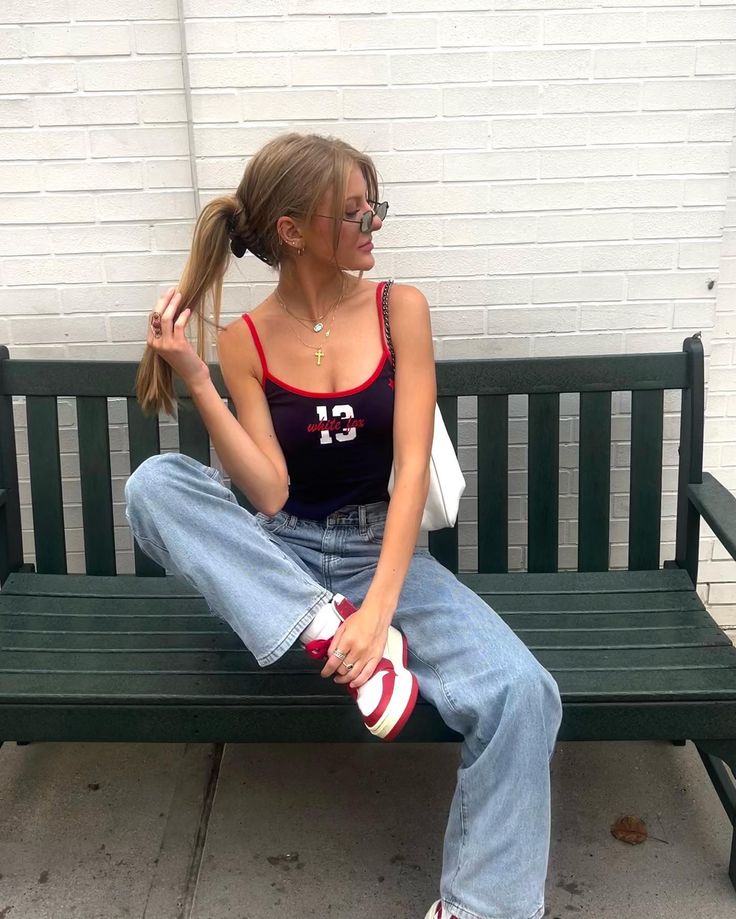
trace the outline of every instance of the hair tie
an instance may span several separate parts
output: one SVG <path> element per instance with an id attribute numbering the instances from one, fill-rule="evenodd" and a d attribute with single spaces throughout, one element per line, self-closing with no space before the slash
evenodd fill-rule
<path id="1" fill-rule="evenodd" d="M 247 246 L 243 238 L 235 233 L 236 214 L 232 214 L 228 220 L 228 233 L 230 240 L 230 247 L 233 254 L 238 258 L 242 258 L 247 250 Z"/>
<path id="2" fill-rule="evenodd" d="M 230 240 L 230 247 L 233 254 L 238 258 L 242 258 L 247 250 L 247 247 L 244 241 L 239 237 L 232 236 Z"/>

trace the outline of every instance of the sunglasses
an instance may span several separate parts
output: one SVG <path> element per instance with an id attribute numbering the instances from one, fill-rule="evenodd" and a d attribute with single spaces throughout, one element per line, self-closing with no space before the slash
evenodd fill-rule
<path id="1" fill-rule="evenodd" d="M 366 233 L 370 231 L 372 226 L 374 216 L 378 216 L 379 219 L 383 221 L 386 216 L 388 208 L 388 202 L 378 202 L 368 201 L 369 205 L 376 205 L 375 211 L 370 209 L 363 214 L 360 220 L 344 217 L 341 219 L 348 222 L 360 223 L 360 232 Z M 331 215 L 325 215 L 317 214 L 314 216 L 322 216 L 334 219 Z"/>

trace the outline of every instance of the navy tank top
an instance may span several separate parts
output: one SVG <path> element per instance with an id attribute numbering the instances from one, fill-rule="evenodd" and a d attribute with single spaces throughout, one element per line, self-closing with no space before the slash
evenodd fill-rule
<path id="1" fill-rule="evenodd" d="M 381 300 L 384 281 L 376 287 L 376 316 L 382 344 L 382 355 L 378 365 L 368 380 L 353 389 L 337 392 L 311 392 L 291 386 L 270 374 L 262 345 L 252 319 L 247 313 L 241 314 L 251 331 L 263 368 L 263 387 L 270 409 L 275 433 L 285 457 L 289 478 L 289 496 L 283 510 L 299 517 L 322 519 L 345 505 L 390 500 L 387 488 L 393 460 L 394 371 L 385 336 Z"/>

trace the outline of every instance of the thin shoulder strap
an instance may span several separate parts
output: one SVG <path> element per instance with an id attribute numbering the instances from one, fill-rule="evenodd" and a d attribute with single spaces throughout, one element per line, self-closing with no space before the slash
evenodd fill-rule
<path id="1" fill-rule="evenodd" d="M 269 375 L 265 354 L 254 323 L 248 313 L 243 313 L 242 316 L 250 330 L 260 358 L 263 372 L 263 385 Z"/>
<path id="2" fill-rule="evenodd" d="M 394 280 L 388 280 L 384 282 L 382 296 L 382 305 L 384 328 L 386 340 L 389 348 L 394 369 L 396 364 L 395 355 L 390 333 L 389 320 L 388 304 L 390 287 L 392 286 Z"/>

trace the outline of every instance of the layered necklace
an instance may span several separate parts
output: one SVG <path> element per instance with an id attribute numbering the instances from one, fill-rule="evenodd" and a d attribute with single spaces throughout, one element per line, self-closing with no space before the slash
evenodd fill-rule
<path id="1" fill-rule="evenodd" d="M 319 334 L 323 329 L 325 325 L 323 321 L 331 311 L 333 313 L 330 326 L 325 333 L 325 339 L 329 338 L 337 311 L 344 295 L 344 278 L 340 295 L 335 303 L 321 316 L 314 322 L 295 315 L 290 311 L 281 297 L 276 288 L 274 291 L 277 299 L 290 317 L 310 327 L 313 332 Z M 301 344 L 313 351 L 316 360 L 317 366 L 321 366 L 322 360 L 326 355 L 321 346 L 314 352 L 313 345 L 304 342 L 293 327 L 289 325 L 295 336 Z"/>

